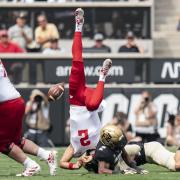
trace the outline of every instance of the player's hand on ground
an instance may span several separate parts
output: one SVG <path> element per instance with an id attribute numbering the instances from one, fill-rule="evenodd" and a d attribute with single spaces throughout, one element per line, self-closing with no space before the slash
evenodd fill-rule
<path id="1" fill-rule="evenodd" d="M 132 168 L 128 168 L 122 171 L 122 173 L 126 175 L 131 174 L 138 174 L 136 170 Z"/>
<path id="2" fill-rule="evenodd" d="M 80 160 L 78 160 L 73 166 L 74 169 L 78 169 L 81 168 L 83 162 Z"/>

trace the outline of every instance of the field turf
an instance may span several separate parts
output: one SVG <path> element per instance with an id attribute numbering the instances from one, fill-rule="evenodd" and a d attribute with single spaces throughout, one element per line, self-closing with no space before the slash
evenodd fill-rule
<path id="1" fill-rule="evenodd" d="M 37 175 L 33 177 L 15 177 L 16 173 L 20 173 L 23 169 L 23 167 L 14 161 L 10 159 L 3 155 L 1 155 L 0 158 L 0 180 L 23 180 L 27 179 L 38 180 L 102 180 L 115 180 L 119 179 L 128 180 L 172 180 L 179 179 L 180 177 L 180 172 L 170 172 L 164 168 L 154 165 L 145 165 L 144 167 L 149 171 L 149 175 L 104 175 L 90 174 L 85 170 L 82 168 L 79 170 L 69 171 L 71 170 L 65 170 L 58 168 L 57 172 L 57 176 L 49 176 L 48 168 L 46 164 L 42 161 L 39 161 L 36 157 L 35 159 L 41 165 L 42 169 L 42 170 L 39 175 Z M 60 148 L 59 150 L 58 148 L 59 153 L 58 158 L 62 155 L 64 148 Z"/>

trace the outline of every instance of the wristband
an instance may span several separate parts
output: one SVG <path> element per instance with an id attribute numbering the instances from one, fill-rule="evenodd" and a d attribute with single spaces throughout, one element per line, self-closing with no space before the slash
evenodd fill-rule
<path id="1" fill-rule="evenodd" d="M 75 169 L 73 167 L 74 165 L 75 164 L 70 162 L 68 165 L 68 169 L 72 169 L 70 170 Z"/>

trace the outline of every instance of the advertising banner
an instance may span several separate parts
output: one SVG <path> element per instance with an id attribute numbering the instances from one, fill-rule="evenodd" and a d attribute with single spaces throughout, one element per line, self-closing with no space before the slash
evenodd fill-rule
<path id="1" fill-rule="evenodd" d="M 113 60 L 113 65 L 110 71 L 109 76 L 107 79 L 107 84 L 108 82 L 125 83 L 132 83 L 134 82 L 135 74 L 135 60 Z M 45 82 L 47 83 L 68 82 L 71 69 L 71 65 L 72 61 L 70 60 L 62 60 L 56 61 L 58 60 L 52 61 L 54 60 L 50 61 L 45 61 Z M 99 76 L 99 71 L 102 65 L 103 61 L 99 59 L 95 60 L 93 59 L 89 59 L 84 61 L 85 65 L 84 71 L 85 71 L 86 80 L 88 84 L 92 84 L 97 83 Z"/>
<path id="2" fill-rule="evenodd" d="M 180 59 L 162 59 L 164 60 L 159 59 L 155 59 L 150 61 L 150 78 L 151 82 L 160 83 L 176 83 L 180 82 Z"/>

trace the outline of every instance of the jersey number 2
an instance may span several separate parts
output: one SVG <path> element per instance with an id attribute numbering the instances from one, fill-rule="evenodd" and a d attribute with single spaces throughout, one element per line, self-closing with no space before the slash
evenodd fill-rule
<path id="1" fill-rule="evenodd" d="M 90 143 L 90 140 L 88 140 L 89 138 L 88 134 L 88 130 L 87 129 L 85 130 L 79 130 L 78 132 L 78 136 L 82 137 L 80 140 L 80 142 L 82 146 L 86 146 L 90 145 L 91 141 Z"/>

